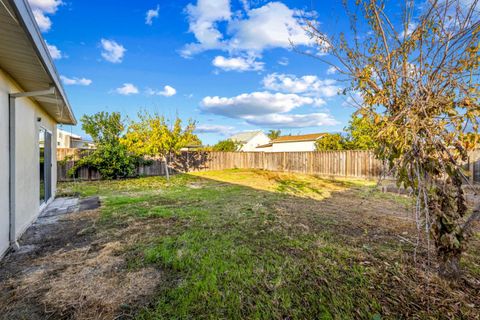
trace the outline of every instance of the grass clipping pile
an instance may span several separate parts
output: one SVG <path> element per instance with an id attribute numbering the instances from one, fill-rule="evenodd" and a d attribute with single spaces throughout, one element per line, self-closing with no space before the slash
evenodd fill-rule
<path id="1" fill-rule="evenodd" d="M 123 256 L 124 248 L 129 246 L 129 239 L 125 238 L 121 240 L 115 239 L 110 242 L 95 242 L 79 247 L 74 244 L 75 239 L 70 239 L 66 249 L 61 249 L 36 259 L 30 259 L 30 267 L 23 270 L 18 270 L 19 276 L 7 280 L 7 285 L 14 292 L 9 292 L 9 299 L 0 299 L 0 309 L 7 318 L 21 318 L 26 315 L 29 319 L 41 318 L 48 316 L 63 319 L 112 319 L 135 314 L 140 306 L 147 304 L 154 293 L 161 278 L 161 273 L 155 268 L 146 268 L 132 271 L 128 270 Z M 35 309 L 31 302 L 38 305 Z M 72 228 L 76 221 L 71 221 Z"/>

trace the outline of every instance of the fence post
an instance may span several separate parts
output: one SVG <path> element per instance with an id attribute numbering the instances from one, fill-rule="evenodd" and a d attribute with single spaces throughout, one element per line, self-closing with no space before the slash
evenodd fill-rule
<path id="1" fill-rule="evenodd" d="M 473 184 L 474 182 L 475 175 L 474 168 L 474 158 L 473 160 L 474 155 L 473 152 L 470 152 L 468 156 L 468 164 L 469 178 L 469 182 Z"/>

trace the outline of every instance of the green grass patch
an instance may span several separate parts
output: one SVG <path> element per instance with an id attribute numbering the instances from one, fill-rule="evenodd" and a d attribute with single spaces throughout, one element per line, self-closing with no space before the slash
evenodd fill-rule
<path id="1" fill-rule="evenodd" d="M 102 199 L 102 221 L 117 228 L 128 221 L 165 221 L 169 230 L 159 229 L 157 235 L 129 247 L 127 266 L 133 270 L 147 266 L 155 266 L 163 270 L 165 277 L 153 302 L 138 314 L 139 319 L 373 319 L 379 319 L 383 311 L 382 290 L 393 290 L 387 282 L 378 283 L 379 264 L 384 268 L 384 261 L 390 261 L 393 276 L 397 277 L 395 260 L 405 251 L 411 250 L 407 244 L 400 244 L 396 235 L 389 236 L 389 222 L 379 229 L 363 226 L 353 213 L 367 207 L 367 212 L 389 208 L 400 210 L 410 201 L 406 197 L 379 193 L 371 181 L 325 179 L 313 176 L 238 169 L 173 176 L 170 181 L 160 177 L 64 184 L 60 186 L 61 192 L 75 192 L 84 196 L 99 194 Z M 474 262 L 469 262 L 468 267 L 475 271 L 478 265 Z M 396 307 L 401 314 L 404 307 L 402 303 Z M 369 209 L 366 199 L 370 199 L 374 205 Z M 351 204 L 342 204 L 347 198 Z M 333 206 L 339 198 L 338 207 Z"/>

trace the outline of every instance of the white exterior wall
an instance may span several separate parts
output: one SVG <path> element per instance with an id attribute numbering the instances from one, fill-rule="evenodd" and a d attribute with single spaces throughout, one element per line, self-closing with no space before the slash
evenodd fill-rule
<path id="1" fill-rule="evenodd" d="M 84 142 L 82 142 L 81 137 L 65 130 L 57 129 L 57 142 L 56 144 L 57 148 L 75 148 L 84 147 Z"/>
<path id="2" fill-rule="evenodd" d="M 52 133 L 52 199 L 56 191 L 57 172 L 56 161 L 56 139 L 57 135 L 56 122 L 48 115 L 32 100 L 28 98 L 17 98 L 15 106 L 16 110 L 16 152 L 15 175 L 16 211 L 15 224 L 16 238 L 20 237 L 32 222 L 36 219 L 40 212 L 39 195 L 40 191 L 39 180 L 39 149 L 38 134 L 40 127 L 44 128 Z M 8 112 L 8 94 L 19 91 L 13 80 L 0 70 L 0 190 L 0 257 L 9 244 L 9 156 L 8 141 L 9 137 Z M 41 117 L 41 122 L 36 120 Z"/>
<path id="3" fill-rule="evenodd" d="M 262 151 L 256 148 L 257 146 L 266 144 L 270 142 L 270 140 L 267 135 L 262 132 L 260 132 L 256 135 L 245 144 L 241 147 L 240 151 L 249 152 L 255 152 Z"/>
<path id="4" fill-rule="evenodd" d="M 0 69 L 0 258 L 9 245 L 9 151 L 9 115 L 8 110 L 9 98 L 8 96 L 9 88 L 3 76 L 3 74 Z"/>
<path id="5" fill-rule="evenodd" d="M 273 143 L 271 150 L 268 151 L 271 152 L 296 152 L 315 151 L 315 141 L 300 141 L 296 142 L 289 142 L 277 143 Z"/>
<path id="6" fill-rule="evenodd" d="M 71 143 L 70 135 L 67 134 L 67 132 L 58 129 L 57 132 L 57 144 L 56 144 L 58 148 L 71 148 Z"/>

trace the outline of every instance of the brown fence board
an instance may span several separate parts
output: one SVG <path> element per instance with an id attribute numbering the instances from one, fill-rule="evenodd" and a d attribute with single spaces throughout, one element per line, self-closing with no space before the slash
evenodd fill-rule
<path id="1" fill-rule="evenodd" d="M 261 169 L 273 171 L 280 171 L 321 175 L 324 176 L 354 178 L 367 178 L 374 179 L 379 177 L 384 173 L 382 161 L 376 159 L 372 151 L 349 151 L 296 152 L 280 152 L 276 153 L 252 152 L 193 152 L 172 158 L 173 168 L 178 171 L 206 171 L 238 168 L 245 169 Z M 65 161 L 59 161 L 57 167 L 58 181 L 65 181 L 72 180 L 67 173 L 79 156 L 77 149 L 57 149 L 57 159 L 61 160 L 68 156 L 73 160 Z M 471 153 L 466 167 L 469 171 L 471 182 L 480 183 L 480 149 Z M 152 176 L 165 175 L 165 169 L 161 160 L 153 160 L 150 165 L 142 165 L 137 168 L 137 174 L 143 176 Z M 78 171 L 78 180 L 96 180 L 101 178 L 96 170 L 89 168 L 83 168 Z"/>

